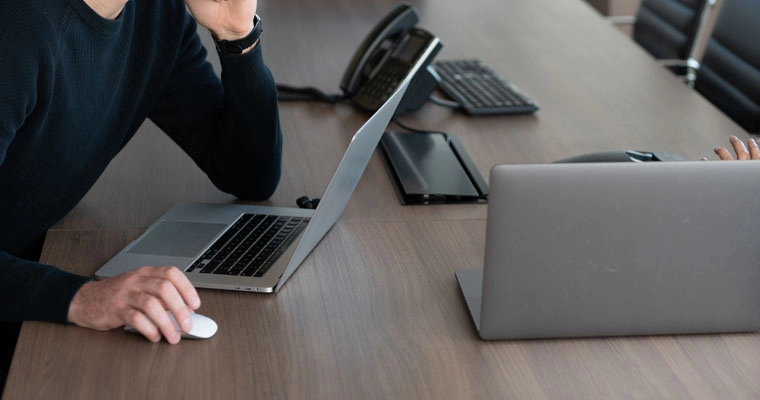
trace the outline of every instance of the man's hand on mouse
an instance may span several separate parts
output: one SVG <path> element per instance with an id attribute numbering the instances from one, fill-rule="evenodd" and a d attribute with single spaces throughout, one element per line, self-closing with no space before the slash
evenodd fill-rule
<path id="1" fill-rule="evenodd" d="M 200 299 L 196 290 L 181 270 L 175 267 L 142 267 L 106 280 L 89 282 L 82 286 L 70 303 L 68 318 L 70 322 L 80 326 L 100 330 L 108 330 L 126 325 L 131 326 L 153 342 L 160 341 L 162 334 L 170 344 L 179 343 L 181 337 L 166 311 L 172 311 L 184 333 L 192 329 L 191 314 L 200 307 Z"/>
<path id="2" fill-rule="evenodd" d="M 714 150 L 715 154 L 718 155 L 721 160 L 760 160 L 760 149 L 756 141 L 752 138 L 748 139 L 746 145 L 739 139 L 735 136 L 731 135 L 729 141 L 737 157 L 734 157 L 729 150 L 723 147 L 716 147 Z"/>

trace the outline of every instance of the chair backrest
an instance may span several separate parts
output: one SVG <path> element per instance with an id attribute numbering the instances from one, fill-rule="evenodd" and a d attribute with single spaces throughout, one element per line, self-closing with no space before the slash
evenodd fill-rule
<path id="1" fill-rule="evenodd" d="M 657 59 L 677 59 L 686 60 L 690 55 L 700 24 L 700 17 L 707 2 L 703 0 L 643 0 L 637 13 L 633 31 L 633 39 Z"/>
<path id="2" fill-rule="evenodd" d="M 724 0 L 706 48 L 694 87 L 708 99 L 750 133 L 760 133 L 760 0 Z"/>

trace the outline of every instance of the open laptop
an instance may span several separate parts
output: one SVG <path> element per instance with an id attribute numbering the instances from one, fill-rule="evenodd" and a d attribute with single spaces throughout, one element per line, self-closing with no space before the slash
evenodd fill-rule
<path id="1" fill-rule="evenodd" d="M 190 280 L 197 287 L 262 292 L 277 292 L 339 218 L 359 180 L 409 84 L 408 76 L 395 92 L 354 135 L 316 210 L 227 204 L 182 203 L 172 208 L 147 229 L 145 233 L 117 254 L 96 272 L 96 277 L 100 279 L 112 277 L 144 265 L 173 265 L 183 269 Z M 243 254 L 243 248 L 253 248 L 250 252 Z"/>
<path id="2" fill-rule="evenodd" d="M 760 203 L 760 162 L 735 161 L 660 163 L 628 163 L 499 165 L 491 169 L 484 267 L 456 270 L 456 276 L 479 335 L 484 339 L 507 339 L 759 331 L 760 327 L 760 222 L 756 209 Z"/>

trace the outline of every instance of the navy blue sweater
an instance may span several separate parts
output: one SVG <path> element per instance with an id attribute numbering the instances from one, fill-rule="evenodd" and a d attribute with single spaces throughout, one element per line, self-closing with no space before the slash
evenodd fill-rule
<path id="1" fill-rule="evenodd" d="M 221 55 L 222 80 L 215 75 L 197 35 L 197 25 L 186 10 L 183 0 L 130 0 L 116 21 L 101 18 L 81 0 L 23 0 L 0 3 L 0 321 L 40 320 L 67 323 L 68 306 L 75 293 L 88 278 L 22 258 L 32 253 L 47 230 L 75 206 L 146 118 L 150 118 L 184 150 L 221 190 L 252 201 L 271 196 L 280 178 L 281 140 L 274 82 L 262 59 L 261 46 L 244 55 Z"/>

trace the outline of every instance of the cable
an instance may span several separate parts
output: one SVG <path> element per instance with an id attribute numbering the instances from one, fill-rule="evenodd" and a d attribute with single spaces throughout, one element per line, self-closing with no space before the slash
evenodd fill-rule
<path id="1" fill-rule="evenodd" d="M 418 133 L 426 133 L 431 132 L 428 130 L 424 130 L 411 127 L 408 126 L 400 122 L 397 118 L 393 118 L 391 121 L 403 129 L 411 132 Z"/>
<path id="2" fill-rule="evenodd" d="M 438 105 L 446 107 L 455 108 L 460 108 L 461 106 L 460 104 L 454 101 L 443 99 L 433 94 L 431 94 L 429 98 L 432 102 Z"/>
<path id="3" fill-rule="evenodd" d="M 335 104 L 347 98 L 344 94 L 327 94 L 313 87 L 295 87 L 279 84 L 276 85 L 278 93 L 278 100 L 283 101 L 321 101 L 331 104 Z"/>
<path id="4" fill-rule="evenodd" d="M 296 87 L 280 84 L 276 84 L 279 101 L 321 101 L 331 104 L 335 104 L 349 97 L 344 94 L 327 94 L 313 87 Z M 436 104 L 447 107 L 457 108 L 461 107 L 458 103 L 440 98 L 432 94 L 428 98 Z M 391 121 L 403 129 L 415 133 L 426 133 L 431 131 L 411 127 L 404 124 L 394 117 Z"/>

